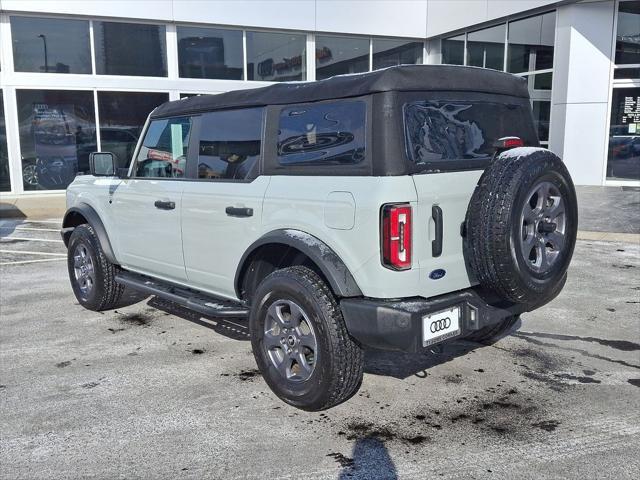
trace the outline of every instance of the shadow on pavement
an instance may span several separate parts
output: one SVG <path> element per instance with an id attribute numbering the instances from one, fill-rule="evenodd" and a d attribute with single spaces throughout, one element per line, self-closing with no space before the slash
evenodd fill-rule
<path id="1" fill-rule="evenodd" d="M 343 462 L 343 469 L 338 477 L 340 480 L 353 479 L 369 479 L 394 480 L 398 478 L 395 465 L 390 456 L 384 442 L 376 438 L 360 438 L 355 442 L 351 461 Z"/>

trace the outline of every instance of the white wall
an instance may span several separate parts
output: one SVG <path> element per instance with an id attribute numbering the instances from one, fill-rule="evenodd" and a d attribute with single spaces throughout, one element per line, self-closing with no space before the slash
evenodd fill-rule
<path id="1" fill-rule="evenodd" d="M 206 23 L 313 31 L 422 38 L 436 36 L 458 29 L 547 5 L 555 4 L 558 0 L 0 0 L 0 10 L 22 12 L 50 13 L 181 22 Z"/>
<path id="2" fill-rule="evenodd" d="M 568 167 L 576 184 L 587 185 L 602 185 L 608 149 L 608 105 L 610 93 L 615 5 L 613 0 L 599 2 L 588 2 L 563 6 L 558 8 L 556 21 L 557 27 L 556 34 L 553 87 L 552 92 L 550 148 L 561 156 Z"/>

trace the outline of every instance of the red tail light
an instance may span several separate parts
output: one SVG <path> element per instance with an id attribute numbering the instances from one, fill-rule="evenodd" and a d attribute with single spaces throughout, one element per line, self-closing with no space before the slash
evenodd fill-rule
<path id="1" fill-rule="evenodd" d="M 396 270 L 405 270 L 411 268 L 412 256 L 412 213 L 410 204 L 389 204 L 383 206 L 382 211 L 381 225 L 382 235 L 382 262 L 385 267 Z"/>
<path id="2" fill-rule="evenodd" d="M 498 150 L 503 151 L 512 148 L 521 147 L 525 145 L 522 139 L 518 137 L 503 137 L 494 142 L 494 147 Z"/>

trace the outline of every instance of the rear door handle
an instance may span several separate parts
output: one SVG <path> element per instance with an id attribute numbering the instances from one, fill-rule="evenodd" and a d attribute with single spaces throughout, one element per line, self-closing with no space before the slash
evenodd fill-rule
<path id="1" fill-rule="evenodd" d="M 154 204 L 156 208 L 163 210 L 171 210 L 175 209 L 175 202 L 169 201 L 156 200 Z"/>
<path id="2" fill-rule="evenodd" d="M 225 211 L 228 216 L 237 217 L 251 217 L 253 214 L 253 209 L 251 208 L 239 207 L 227 206 L 229 207 L 226 207 Z"/>
<path id="3" fill-rule="evenodd" d="M 432 257 L 438 257 L 442 254 L 443 244 L 443 213 L 441 207 L 437 205 L 432 205 L 432 217 L 434 221 L 435 225 L 435 238 L 432 242 Z"/>

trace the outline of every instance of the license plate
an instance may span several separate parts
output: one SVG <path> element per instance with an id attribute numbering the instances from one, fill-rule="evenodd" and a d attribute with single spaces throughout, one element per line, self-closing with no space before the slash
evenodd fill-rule
<path id="1" fill-rule="evenodd" d="M 456 336 L 460 334 L 460 307 L 454 307 L 449 309 L 429 315 L 423 316 L 423 346 L 428 346 Z"/>

